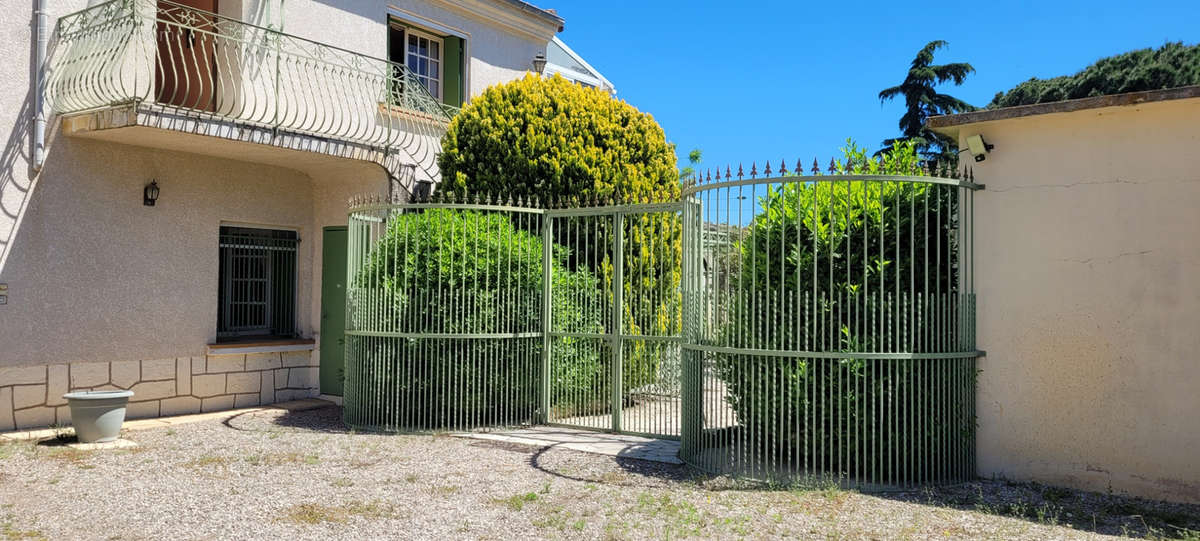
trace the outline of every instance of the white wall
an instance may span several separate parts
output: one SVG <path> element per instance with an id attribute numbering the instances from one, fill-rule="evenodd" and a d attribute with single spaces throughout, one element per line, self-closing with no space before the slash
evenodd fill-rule
<path id="1" fill-rule="evenodd" d="M 542 30 L 549 33 L 542 36 L 526 35 L 482 17 L 469 15 L 463 10 L 452 11 L 423 0 L 286 0 L 284 7 L 284 32 L 382 58 L 387 58 L 387 37 L 386 24 L 388 12 L 405 17 L 416 14 L 413 24 L 421 25 L 421 18 L 467 35 L 467 54 L 470 58 L 468 95 L 476 96 L 489 86 L 521 77 L 531 69 L 534 56 L 545 51 L 553 32 L 548 26 Z M 328 23 L 337 19 L 339 31 L 331 32 Z"/>
<path id="2" fill-rule="evenodd" d="M 978 346 L 989 353 L 979 364 L 978 400 L 978 474 L 1186 501 L 1200 500 L 1200 279 L 1200 98 L 995 121 L 961 127 L 960 139 L 980 133 L 996 147 L 983 163 L 974 164 L 975 177 L 987 187 L 976 195 L 976 283 L 978 298 Z"/>

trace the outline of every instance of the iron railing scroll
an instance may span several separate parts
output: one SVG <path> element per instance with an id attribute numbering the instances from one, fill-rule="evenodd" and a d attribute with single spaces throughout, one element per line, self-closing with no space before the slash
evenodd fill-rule
<path id="1" fill-rule="evenodd" d="M 440 139 L 456 109 L 439 102 L 406 66 L 290 35 L 268 28 L 165 0 L 111 0 L 58 19 L 45 93 L 53 113 L 63 115 L 130 103 L 198 118 L 229 121 L 285 133 L 309 135 L 362 145 L 404 155 L 431 179 L 437 179 L 436 155 L 440 150 Z"/>

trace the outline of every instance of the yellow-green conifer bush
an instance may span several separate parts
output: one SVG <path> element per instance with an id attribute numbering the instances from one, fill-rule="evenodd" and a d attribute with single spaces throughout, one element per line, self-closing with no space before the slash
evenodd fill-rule
<path id="1" fill-rule="evenodd" d="M 438 191 L 458 196 L 487 195 L 580 205 L 676 201 L 681 194 L 675 152 L 658 123 L 649 115 L 599 89 L 583 87 L 559 77 L 543 78 L 531 75 L 519 80 L 491 87 L 471 101 L 451 123 L 442 143 L 443 151 L 439 159 L 443 180 Z M 624 334 L 672 335 L 680 329 L 679 287 L 681 255 L 681 223 L 675 213 L 630 214 L 625 225 L 624 292 Z M 614 271 L 608 246 L 556 234 L 556 244 L 568 247 L 571 271 L 584 264 L 599 267 L 587 269 L 601 278 L 611 302 Z M 633 342 L 625 353 L 625 383 L 627 390 L 652 381 L 658 376 L 666 351 L 647 342 Z M 583 222 L 563 220 L 558 234 Z M 598 224 L 602 239 L 609 231 L 605 223 L 588 222 L 587 228 Z"/>

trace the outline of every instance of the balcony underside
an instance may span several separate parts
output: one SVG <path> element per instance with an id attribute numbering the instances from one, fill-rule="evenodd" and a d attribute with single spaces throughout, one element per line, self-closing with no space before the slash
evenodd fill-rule
<path id="1" fill-rule="evenodd" d="M 277 166 L 300 171 L 314 178 L 361 178 L 384 171 L 390 178 L 396 195 L 402 197 L 412 190 L 415 168 L 403 162 L 399 154 L 359 143 L 284 131 L 176 108 L 154 104 L 128 103 L 63 116 L 61 120 L 61 135 L 101 140 L 123 144 L 204 155 Z"/>

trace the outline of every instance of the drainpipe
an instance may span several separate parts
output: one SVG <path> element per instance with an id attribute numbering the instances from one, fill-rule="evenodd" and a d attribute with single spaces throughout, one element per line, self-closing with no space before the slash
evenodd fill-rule
<path id="1" fill-rule="evenodd" d="M 46 11 L 47 0 L 37 0 L 35 7 L 35 37 L 36 41 L 35 56 L 34 95 L 33 162 L 33 168 L 34 172 L 40 172 L 44 163 L 45 155 L 45 142 L 46 120 L 44 108 L 44 87 L 45 67 L 49 37 L 48 18 Z"/>

